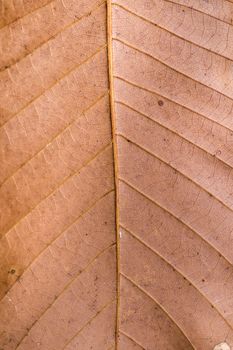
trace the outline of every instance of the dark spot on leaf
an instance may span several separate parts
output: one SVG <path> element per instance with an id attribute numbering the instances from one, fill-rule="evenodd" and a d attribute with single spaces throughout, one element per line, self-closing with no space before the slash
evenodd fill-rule
<path id="1" fill-rule="evenodd" d="M 164 104 L 165 103 L 161 100 L 159 100 L 158 103 L 158 105 L 162 107 Z"/>

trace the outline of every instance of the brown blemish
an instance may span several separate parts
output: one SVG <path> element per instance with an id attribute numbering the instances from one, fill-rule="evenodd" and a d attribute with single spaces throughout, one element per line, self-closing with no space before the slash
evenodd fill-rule
<path id="1" fill-rule="evenodd" d="M 161 100 L 160 101 L 159 99 L 158 104 L 161 108 L 164 104 L 165 103 Z"/>
<path id="2" fill-rule="evenodd" d="M 25 268 L 25 266 L 21 265 L 18 264 L 18 260 L 19 256 L 15 255 L 13 251 L 11 251 L 11 256 L 8 256 L 8 261 L 1 261 L 0 270 L 0 298 L 2 298 L 8 291 L 15 282 L 19 279 L 23 272 Z M 7 253 L 7 248 L 6 251 Z"/>

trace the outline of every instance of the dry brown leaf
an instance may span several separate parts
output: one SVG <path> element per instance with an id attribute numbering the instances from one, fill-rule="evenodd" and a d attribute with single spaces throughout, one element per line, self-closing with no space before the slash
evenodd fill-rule
<path id="1" fill-rule="evenodd" d="M 1 0 L 0 5 L 0 163 L 0 350 L 157 350 L 229 350 L 233 349 L 233 143 L 233 2 L 229 0 L 25 0 L 15 1 Z"/>

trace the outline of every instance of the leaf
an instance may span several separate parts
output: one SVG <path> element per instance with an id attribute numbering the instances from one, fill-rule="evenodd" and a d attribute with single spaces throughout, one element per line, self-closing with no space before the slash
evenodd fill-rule
<path id="1" fill-rule="evenodd" d="M 233 132 L 232 111 L 233 31 L 232 27 L 233 3 L 228 0 L 214 1 L 174 0 L 53 0 L 12 2 L 3 0 L 1 4 L 0 33 L 1 52 L 0 63 L 0 277 L 0 349 L 9 350 L 91 350 L 155 350 L 228 350 L 233 348 L 233 265 L 232 234 L 233 230 L 232 167 L 232 153 Z"/>
<path id="2" fill-rule="evenodd" d="M 100 349 L 112 347 L 115 343 L 116 286 L 115 239 L 115 203 L 111 124 L 108 91 L 108 75 L 106 29 L 106 4 L 96 0 L 84 1 L 53 1 L 41 7 L 33 3 L 21 19 L 2 28 L 0 32 L 4 53 L 1 58 L 1 134 L 0 138 L 1 150 L 1 221 L 0 318 L 0 349 L 89 349 L 93 344 Z"/>
<path id="3" fill-rule="evenodd" d="M 192 1 L 166 1 L 116 0 L 112 6 L 114 97 L 118 158 L 119 256 L 120 288 L 119 317 L 120 349 L 199 349 L 229 348 L 233 346 L 232 289 L 233 291 L 232 244 L 233 219 L 232 184 L 232 87 L 231 74 L 233 67 L 232 36 L 233 28 L 228 22 L 232 15 L 224 16 L 222 6 L 233 9 L 232 4 L 226 1 L 216 2 Z"/>

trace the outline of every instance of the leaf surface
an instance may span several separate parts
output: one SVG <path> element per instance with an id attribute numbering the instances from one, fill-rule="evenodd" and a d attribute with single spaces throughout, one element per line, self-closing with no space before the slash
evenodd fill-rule
<path id="1" fill-rule="evenodd" d="M 233 149 L 233 88 L 233 2 L 228 0 L 108 0 L 37 0 L 1 1 L 0 12 L 0 234 L 0 350 L 155 350 L 233 350 L 233 254 L 232 243 L 233 221 Z"/>
<path id="2" fill-rule="evenodd" d="M 232 289 L 233 285 L 232 248 L 233 215 L 232 206 L 232 70 L 232 3 L 225 1 L 146 1 L 114 0 L 112 4 L 112 32 L 114 103 L 118 165 L 119 247 L 118 267 L 119 271 L 119 349 L 178 349 L 214 349 L 219 344 L 221 349 L 233 347 Z"/>
<path id="3" fill-rule="evenodd" d="M 22 349 L 90 349 L 93 345 L 97 349 L 109 349 L 115 345 L 116 293 L 115 204 L 111 122 L 110 118 L 106 28 L 107 12 L 105 2 L 90 0 L 86 1 L 39 1 L 27 3 L 18 14 L 23 18 L 14 21 L 14 11 L 5 13 L 5 26 L 0 29 L 0 39 L 2 46 L 0 81 L 1 89 L 1 121 L 0 152 L 1 164 L 0 179 L 1 217 L 0 221 L 1 241 L 0 254 L 1 258 L 0 277 L 0 348 L 5 350 Z"/>

